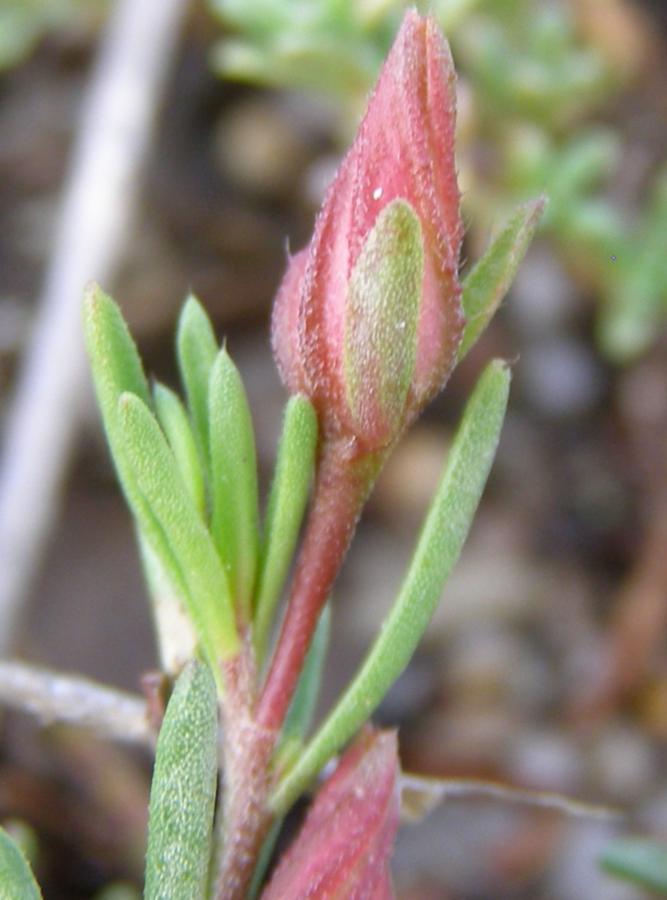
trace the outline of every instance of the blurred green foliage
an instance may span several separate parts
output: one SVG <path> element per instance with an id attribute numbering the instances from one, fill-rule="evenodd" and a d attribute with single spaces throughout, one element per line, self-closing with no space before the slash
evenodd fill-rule
<path id="1" fill-rule="evenodd" d="M 628 837 L 618 839 L 610 844 L 605 850 L 600 859 L 601 867 L 614 876 L 633 883 L 650 891 L 656 895 L 667 896 L 667 845 L 647 838 Z"/>
<path id="2" fill-rule="evenodd" d="M 99 17 L 100 10 L 106 5 L 105 0 L 0 0 L 0 71 L 10 68 L 24 59 L 47 32 L 61 28 L 81 27 L 85 20 Z"/>
<path id="3" fill-rule="evenodd" d="M 583 291 L 598 298 L 598 345 L 609 358 L 625 363 L 647 349 L 667 315 L 667 255 L 664 250 L 667 227 L 667 170 L 657 173 L 631 211 L 616 202 L 612 191 L 622 172 L 625 140 L 613 124 L 601 125 L 632 73 L 630 44 L 602 51 L 609 36 L 609 20 L 622 6 L 614 0 L 597 6 L 599 40 L 575 18 L 573 5 L 564 0 L 548 4 L 535 0 L 436 0 L 416 5 L 424 12 L 431 8 L 450 41 L 460 78 L 459 163 L 466 219 L 483 234 L 518 203 L 543 192 L 551 199 L 542 227 L 578 278 Z M 209 0 L 214 11 L 233 33 L 218 44 L 213 53 L 214 68 L 226 77 L 283 88 L 325 91 L 341 102 L 342 141 L 346 141 L 407 4 L 400 0 Z"/>

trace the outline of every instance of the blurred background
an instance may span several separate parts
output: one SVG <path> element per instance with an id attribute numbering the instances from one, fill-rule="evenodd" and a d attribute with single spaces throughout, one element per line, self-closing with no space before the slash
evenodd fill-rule
<path id="1" fill-rule="evenodd" d="M 623 830 L 667 837 L 667 354 L 667 6 L 660 0 L 436 0 L 430 5 L 450 41 L 459 75 L 458 161 L 466 227 L 464 269 L 479 256 L 496 227 L 519 202 L 545 191 L 550 200 L 543 226 L 498 317 L 447 388 L 400 444 L 378 484 L 337 587 L 332 641 L 322 700 L 325 710 L 363 655 L 396 592 L 464 401 L 485 361 L 495 354 L 515 361 L 513 392 L 498 456 L 473 531 L 425 641 L 376 716 L 383 725 L 399 725 L 403 768 L 436 776 L 470 776 L 551 791 L 628 811 Z M 202 0 L 185 5 L 162 61 L 167 77 L 147 108 L 157 122 L 136 187 L 115 201 L 133 205 L 104 285 L 122 305 L 150 372 L 176 386 L 172 335 L 180 304 L 190 289 L 201 297 L 244 377 L 254 416 L 262 482 L 269 480 L 284 398 L 269 351 L 269 313 L 287 254 L 306 243 L 322 195 L 357 124 L 369 89 L 400 21 L 404 3 L 388 0 Z M 42 325 L 61 367 L 73 366 L 71 402 L 44 410 L 71 436 L 69 447 L 33 446 L 35 465 L 54 468 L 57 488 L 35 504 L 43 518 L 41 551 L 11 589 L 16 611 L 2 638 L 11 655 L 138 692 L 140 676 L 158 664 L 130 519 L 116 485 L 85 372 L 78 370 L 56 327 Z M 109 30 L 110 0 L 0 0 L 0 434 L 9 467 L 23 354 L 34 336 L 47 269 L 54 264 L 63 193 L 77 171 L 71 155 L 80 136 L 82 104 Z M 36 870 L 47 900 L 90 898 L 117 881 L 140 887 L 150 758 L 64 727 L 39 728 L 28 716 L 6 712 L 0 725 L 0 820 L 17 819 L 31 827 Z M 628 900 L 646 895 L 600 872 L 597 859 L 619 826 L 485 799 L 451 799 L 418 824 L 402 828 L 393 864 L 400 900 L 518 898 Z M 131 106 L 138 86 L 129 81 L 122 95 Z M 34 351 L 30 365 L 44 379 L 47 371 Z M 81 247 L 90 223 L 79 221 Z"/>

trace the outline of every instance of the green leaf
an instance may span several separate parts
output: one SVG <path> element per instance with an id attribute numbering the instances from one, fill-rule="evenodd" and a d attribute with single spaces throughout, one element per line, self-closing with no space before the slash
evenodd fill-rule
<path id="1" fill-rule="evenodd" d="M 100 394 L 100 402 L 105 416 L 114 417 L 118 393 L 129 390 L 149 403 L 149 388 L 136 347 L 117 304 L 96 285 L 92 284 L 86 290 L 84 301 L 84 320 L 85 336 L 96 386 Z"/>
<path id="2" fill-rule="evenodd" d="M 167 707 L 157 744 L 155 765 L 151 789 L 145 887 L 145 900 L 201 900 L 206 897 L 217 777 L 217 710 L 215 685 L 210 669 L 205 665 L 192 660 L 184 669 L 177 681 Z"/>
<path id="3" fill-rule="evenodd" d="M 207 656 L 216 672 L 218 662 L 234 655 L 238 650 L 238 638 L 226 575 L 207 529 L 187 490 L 172 453 L 157 422 L 145 404 L 134 395 L 125 392 L 119 402 L 120 422 L 124 438 L 123 451 L 142 502 L 134 511 L 150 540 L 152 522 L 156 522 L 164 536 L 164 542 L 152 546 L 163 564 L 171 561 L 161 559 L 160 550 L 165 542 L 169 548 L 185 588 L 184 600 Z M 143 519 L 147 508 L 151 518 L 146 524 Z"/>
<path id="4" fill-rule="evenodd" d="M 494 361 L 485 369 L 469 401 L 449 454 L 438 491 L 424 524 L 412 560 L 396 601 L 359 671 L 293 767 L 280 782 L 271 800 L 271 806 L 277 814 L 283 813 L 315 777 L 322 767 L 353 735 L 369 717 L 408 663 L 440 599 L 443 587 L 462 549 L 485 485 L 499 439 L 509 392 L 510 373 L 502 361 Z"/>
<path id="5" fill-rule="evenodd" d="M 600 860 L 602 867 L 608 872 L 655 892 L 667 895 L 667 845 L 643 838 L 627 838 L 613 842 L 603 853 Z"/>
<path id="6" fill-rule="evenodd" d="M 177 465 L 187 489 L 196 507 L 204 518 L 206 502 L 204 478 L 192 429 L 185 409 L 176 393 L 160 383 L 155 383 L 153 390 L 154 403 L 158 419 L 164 431 L 175 458 Z"/>
<path id="7" fill-rule="evenodd" d="M 118 399 L 123 392 L 133 392 L 146 403 L 150 403 L 149 388 L 136 347 L 117 304 L 96 285 L 92 285 L 87 288 L 84 300 L 84 334 L 98 401 L 111 451 L 121 479 L 124 485 L 124 473 L 122 463 L 118 453 L 119 436 L 118 419 Z"/>
<path id="8" fill-rule="evenodd" d="M 208 467 L 208 389 L 210 372 L 218 352 L 218 345 L 209 318 L 198 300 L 191 294 L 184 305 L 178 322 L 176 342 L 178 362 L 192 420 L 194 433 L 204 466 Z"/>
<path id="9" fill-rule="evenodd" d="M 667 228 L 667 167 L 656 180 L 652 200 L 647 211 L 645 224 L 633 237 L 617 242 L 614 248 L 613 259 L 605 258 L 609 285 L 608 296 L 600 312 L 598 335 L 603 350 L 614 362 L 627 363 L 638 357 L 659 335 L 664 325 L 665 309 L 667 305 L 667 256 L 665 252 Z"/>
<path id="10" fill-rule="evenodd" d="M 317 440 L 317 415 L 306 396 L 297 395 L 290 398 L 286 406 L 272 485 L 267 506 L 255 602 L 254 638 L 258 659 L 263 660 L 274 613 L 295 549 L 313 475 Z"/>
<path id="11" fill-rule="evenodd" d="M 411 206 L 405 200 L 395 199 L 382 210 L 366 240 L 351 274 L 345 311 L 343 358 L 345 385 L 350 412 L 362 434 L 371 432 L 394 433 L 404 415 L 405 405 L 415 366 L 418 322 L 423 280 L 423 245 L 420 221 Z"/>
<path id="12" fill-rule="evenodd" d="M 459 361 L 464 357 L 479 338 L 494 315 L 509 289 L 536 230 L 545 207 L 546 200 L 542 197 L 518 208 L 481 258 L 463 281 L 462 304 L 466 323 L 458 354 Z"/>
<path id="13" fill-rule="evenodd" d="M 267 871 L 272 859 L 276 844 L 281 832 L 284 821 L 284 817 L 280 817 L 275 819 L 263 843 L 258 856 L 250 886 L 248 890 L 247 900 L 255 900 L 259 896 L 262 889 Z"/>
<path id="14" fill-rule="evenodd" d="M 166 576 L 180 598 L 185 598 L 186 590 L 180 569 L 162 530 L 138 489 L 124 453 L 126 439 L 118 414 L 120 396 L 127 392 L 135 395 L 147 404 L 151 403 L 149 389 L 136 348 L 119 308 L 97 285 L 87 288 L 84 304 L 84 333 L 97 396 L 112 457 L 127 501 L 137 520 L 142 538 L 153 547 Z"/>
<path id="15" fill-rule="evenodd" d="M 0 897 L 4 900 L 41 900 L 42 895 L 28 863 L 21 851 L 5 830 L 0 827 Z"/>
<path id="16" fill-rule="evenodd" d="M 212 534 L 228 575 L 231 590 L 235 605 L 244 611 L 246 619 L 250 618 L 252 595 L 256 575 L 259 540 L 257 469 L 253 425 L 241 376 L 224 347 L 219 353 L 210 374 L 209 395 L 209 438 L 212 479 Z"/>

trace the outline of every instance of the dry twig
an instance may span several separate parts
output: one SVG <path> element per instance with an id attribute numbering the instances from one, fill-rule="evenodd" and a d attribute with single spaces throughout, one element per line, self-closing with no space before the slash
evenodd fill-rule
<path id="1" fill-rule="evenodd" d="M 108 25 L 87 96 L 51 260 L 30 342 L 24 360 L 14 402 L 7 419 L 3 469 L 0 475 L 0 656 L 7 652 L 27 587 L 56 513 L 58 492 L 76 432 L 85 382 L 85 368 L 80 323 L 83 288 L 89 280 L 108 281 L 117 265 L 135 202 L 138 174 L 149 144 L 150 133 L 187 0 L 118 0 Z"/>
<path id="2" fill-rule="evenodd" d="M 13 661 L 0 661 L 0 703 L 35 715 L 45 724 L 66 723 L 90 729 L 100 735 L 124 742 L 153 746 L 155 737 L 149 725 L 145 700 L 141 697 L 104 686 L 80 677 L 67 675 Z"/>

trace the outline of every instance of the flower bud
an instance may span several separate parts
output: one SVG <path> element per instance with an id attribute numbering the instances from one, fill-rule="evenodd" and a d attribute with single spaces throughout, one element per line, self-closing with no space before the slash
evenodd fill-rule
<path id="1" fill-rule="evenodd" d="M 377 731 L 368 727 L 344 753 L 335 771 L 326 781 L 316 796 L 298 836 L 282 858 L 261 900 L 276 900 L 280 898 L 332 900 L 343 897 L 388 900 L 393 897 L 389 864 L 399 820 L 399 767 L 396 733 L 388 731 Z"/>
<path id="2" fill-rule="evenodd" d="M 456 359 L 464 323 L 457 270 L 462 234 L 454 156 L 454 72 L 449 51 L 433 20 L 408 11 L 382 71 L 357 136 L 325 198 L 310 245 L 291 259 L 274 306 L 272 341 L 280 373 L 290 392 L 306 394 L 316 409 L 322 436 L 312 504 L 293 578 L 287 610 L 257 709 L 257 722 L 264 728 L 279 729 L 290 703 L 317 620 L 345 556 L 363 505 L 384 460 L 403 430 L 445 382 Z"/>
<path id="3" fill-rule="evenodd" d="M 327 193 L 310 245 L 291 259 L 276 300 L 273 319 L 273 345 L 280 373 L 291 393 L 305 392 L 316 408 L 326 438 L 354 438 L 361 452 L 371 452 L 388 447 L 446 381 L 455 359 L 464 324 L 457 271 L 462 233 L 454 155 L 455 77 L 449 50 L 433 19 L 409 11 L 380 75 L 356 138 Z"/>

